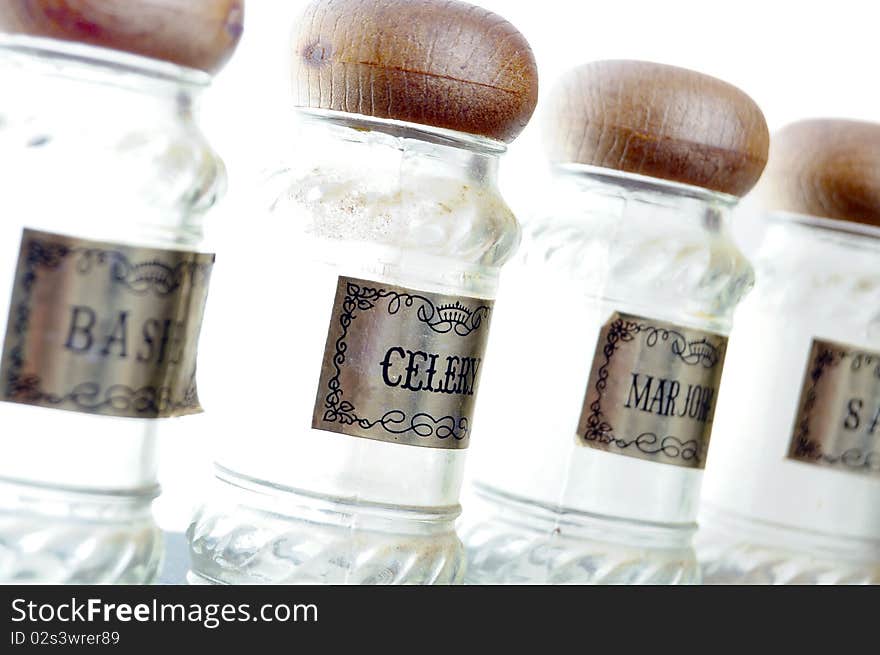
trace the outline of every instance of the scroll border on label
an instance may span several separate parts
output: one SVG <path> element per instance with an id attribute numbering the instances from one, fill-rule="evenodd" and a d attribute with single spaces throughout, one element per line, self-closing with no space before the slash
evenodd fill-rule
<path id="1" fill-rule="evenodd" d="M 345 399 L 340 380 L 347 350 L 346 338 L 361 312 L 375 311 L 380 303 L 387 303 L 383 310 L 403 321 L 403 312 L 412 313 L 412 318 L 438 334 L 466 338 L 481 330 L 484 350 L 494 301 L 486 299 L 419 291 L 401 286 L 339 275 L 335 295 L 311 425 L 313 429 L 338 433 L 354 437 L 412 446 L 445 449 L 466 449 L 469 445 L 471 416 L 448 416 L 436 417 L 427 412 L 420 412 L 409 415 L 400 408 L 389 408 L 380 416 L 361 416 L 352 400 Z M 447 298 L 457 303 L 459 312 L 451 312 L 433 302 L 439 298 Z M 378 428 L 383 432 L 370 432 Z"/>
<path id="2" fill-rule="evenodd" d="M 667 434 L 662 437 L 653 431 L 645 431 L 636 436 L 617 434 L 602 406 L 614 356 L 625 344 L 634 343 L 637 336 L 644 335 L 646 347 L 653 348 L 662 343 L 670 343 L 670 353 L 688 366 L 711 363 L 707 368 L 723 367 L 727 341 L 724 335 L 694 328 L 687 328 L 671 323 L 615 311 L 602 326 L 595 350 L 576 434 L 578 444 L 610 453 L 684 468 L 703 469 L 711 431 L 712 417 L 704 425 L 700 439 L 695 438 L 682 440 L 678 436 Z M 682 331 L 697 335 L 696 339 L 689 339 Z"/>
<path id="3" fill-rule="evenodd" d="M 120 270 L 137 270 L 138 264 L 131 264 L 126 253 L 139 250 L 179 256 L 192 286 L 199 277 L 204 287 L 204 297 L 199 305 L 200 313 L 204 311 L 210 274 L 215 260 L 214 254 L 106 242 L 23 228 L 9 309 L 0 370 L 3 388 L 1 401 L 95 415 L 126 418 L 155 419 L 195 414 L 203 411 L 198 398 L 194 369 L 188 377 L 191 383 L 176 397 L 171 397 L 173 389 L 149 385 L 136 389 L 116 383 L 105 386 L 103 381 L 84 381 L 65 391 L 50 391 L 43 388 L 40 373 L 27 373 L 25 346 L 28 337 L 32 295 L 42 270 L 57 271 L 75 254 L 88 257 L 90 265 L 73 267 L 76 275 L 89 275 L 99 266 L 106 266 L 111 283 L 129 292 L 138 294 L 126 276 L 119 274 Z M 154 266 L 161 263 L 154 253 L 154 259 L 146 263 Z M 200 333 L 201 315 L 195 335 Z"/>

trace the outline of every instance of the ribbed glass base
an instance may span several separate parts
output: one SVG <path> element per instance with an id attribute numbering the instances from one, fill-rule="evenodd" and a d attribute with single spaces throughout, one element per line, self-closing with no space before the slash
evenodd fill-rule
<path id="1" fill-rule="evenodd" d="M 788 527 L 751 520 L 714 508 L 704 507 L 696 540 L 698 554 L 705 584 L 763 584 L 767 585 L 860 584 L 880 584 L 880 542 L 798 530 Z"/>
<path id="2" fill-rule="evenodd" d="M 464 550 L 454 528 L 458 507 L 432 510 L 371 504 L 283 489 L 225 471 L 216 482 L 216 501 L 201 507 L 188 530 L 191 561 L 190 582 L 229 584 L 453 584 L 461 581 L 464 570 Z"/>
<path id="3" fill-rule="evenodd" d="M 143 584 L 153 582 L 159 570 L 162 557 L 162 537 L 149 509 L 155 493 L 132 494 L 52 488 L 0 480 L 0 582 L 10 584 Z"/>
<path id="4" fill-rule="evenodd" d="M 475 502 L 469 504 L 461 532 L 468 556 L 467 584 L 695 584 L 699 582 L 699 571 L 691 542 L 694 526 L 668 526 L 630 521 L 545 506 L 507 495 L 485 486 L 476 486 Z"/>

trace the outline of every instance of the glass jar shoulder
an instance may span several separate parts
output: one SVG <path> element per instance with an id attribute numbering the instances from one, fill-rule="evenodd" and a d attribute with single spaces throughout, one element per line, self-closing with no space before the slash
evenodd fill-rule
<path id="1" fill-rule="evenodd" d="M 864 326 L 877 321 L 877 308 L 880 304 L 880 267 L 877 263 L 880 252 L 880 230 L 813 217 L 779 214 L 769 217 L 770 223 L 755 259 L 757 285 L 748 305 L 757 310 L 776 313 L 784 312 L 830 319 L 840 323 Z"/>
<path id="2" fill-rule="evenodd" d="M 437 266 L 499 268 L 512 254 L 520 240 L 520 226 L 496 186 L 497 156 L 450 145 L 434 143 L 419 138 L 373 130 L 307 122 L 299 125 L 291 145 L 292 155 L 268 177 L 267 194 L 274 218 L 293 222 L 300 237 L 311 243 L 326 244 L 337 250 L 343 244 L 397 251 L 411 257 L 431 258 Z"/>
<path id="3" fill-rule="evenodd" d="M 729 229 L 729 211 L 724 202 L 712 202 L 711 198 L 680 195 L 671 189 L 622 184 L 618 181 L 581 176 L 557 175 L 548 208 L 525 222 L 523 242 L 514 264 L 538 273 L 574 282 L 589 296 L 651 309 L 657 307 L 661 314 L 701 316 L 710 322 L 727 323 L 736 305 L 750 290 L 754 281 L 753 268 L 732 239 Z"/>
<path id="4" fill-rule="evenodd" d="M 107 224 L 134 221 L 170 225 L 210 207 L 225 188 L 225 168 L 196 124 L 193 107 L 199 88 L 182 80 L 158 79 L 149 72 L 111 66 L 108 62 L 89 62 L 68 58 L 65 53 L 29 52 L 25 54 L 2 46 L 0 50 L 0 71 L 9 90 L 0 104 L 0 174 L 17 182 L 7 187 L 3 207 L 28 223 L 51 229 L 55 217 L 76 212 L 78 222 L 98 217 Z"/>
<path id="5" fill-rule="evenodd" d="M 144 123 L 128 122 L 132 118 L 88 123 L 48 116 L 36 106 L 24 107 L 0 109 L 0 169 L 5 179 L 16 179 L 14 194 L 26 197 L 31 204 L 63 197 L 68 206 L 87 201 L 89 206 L 111 205 L 117 209 L 132 208 L 181 213 L 204 210 L 212 204 L 225 185 L 225 170 L 221 160 L 195 125 L 184 120 L 148 120 Z"/>

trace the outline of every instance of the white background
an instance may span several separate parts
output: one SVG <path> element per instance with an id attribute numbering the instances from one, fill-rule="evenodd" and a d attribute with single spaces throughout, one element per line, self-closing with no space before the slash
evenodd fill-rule
<path id="1" fill-rule="evenodd" d="M 799 118 L 825 116 L 880 120 L 880 87 L 877 73 L 879 12 L 875 1 L 838 0 L 834 2 L 755 1 L 721 2 L 690 0 L 533 1 L 487 0 L 477 3 L 506 17 L 523 32 L 533 47 L 540 70 L 542 99 L 565 69 L 596 59 L 643 59 L 686 67 L 716 76 L 742 88 L 760 104 L 772 130 Z M 289 112 L 289 37 L 293 21 L 304 3 L 290 0 L 247 0 L 245 35 L 236 55 L 203 99 L 203 128 L 227 163 L 231 182 L 228 197 L 209 218 L 220 265 L 235 266 L 235 232 L 252 229 L 243 209 L 257 172 L 269 163 L 260 159 Z M 163 438 L 162 481 L 165 493 L 156 506 L 157 519 L 164 528 L 183 530 L 210 474 L 211 435 L 203 429 L 204 423 L 198 418 L 169 422 Z M 540 196 L 545 173 L 537 126 L 541 109 L 540 103 L 535 121 L 511 147 L 502 164 L 502 188 L 515 211 L 525 220 Z M 736 219 L 735 232 L 747 253 L 753 247 L 759 222 L 746 211 Z M 233 326 L 211 324 L 210 309 L 204 338 L 214 340 L 259 338 L 242 333 Z M 234 291 L 214 285 L 211 304 L 235 302 Z M 229 377 L 235 377 L 235 362 L 230 359 Z"/>

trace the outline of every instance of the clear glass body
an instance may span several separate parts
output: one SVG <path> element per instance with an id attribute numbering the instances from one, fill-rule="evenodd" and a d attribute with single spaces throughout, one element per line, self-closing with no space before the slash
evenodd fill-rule
<path id="1" fill-rule="evenodd" d="M 709 582 L 748 581 L 763 583 L 880 582 L 880 479 L 877 475 L 841 471 L 787 459 L 812 340 L 818 338 L 876 351 L 880 349 L 880 266 L 880 229 L 807 216 L 773 214 L 755 262 L 759 280 L 754 292 L 737 311 L 716 419 L 700 521 L 699 553 Z"/>
<path id="2" fill-rule="evenodd" d="M 0 173 L 8 181 L 2 199 L 0 287 L 6 295 L 12 286 L 23 227 L 82 238 L 148 247 L 196 250 L 202 236 L 201 217 L 225 186 L 225 169 L 198 129 L 193 116 L 194 101 L 209 79 L 205 74 L 109 50 L 44 39 L 5 37 L 0 44 L 0 71 L 8 90 L 0 107 Z M 146 582 L 156 574 L 161 550 L 160 534 L 151 517 L 150 502 L 158 494 L 156 432 L 162 421 L 117 418 L 0 402 L 0 436 L 3 455 L 0 459 L 0 580 L 11 582 Z M 10 295 L 2 296 L 0 306 L 5 315 Z"/>
<path id="3" fill-rule="evenodd" d="M 338 276 L 343 275 L 425 291 L 494 299 L 499 268 L 519 243 L 519 226 L 497 190 L 496 171 L 502 144 L 444 130 L 344 114 L 298 112 L 295 126 L 281 146 L 300 154 L 269 178 L 271 210 L 266 227 L 240 243 L 242 271 L 254 271 L 236 314 L 262 317 L 259 339 L 250 344 L 246 378 L 259 383 L 210 390 L 212 417 L 220 437 L 216 488 L 189 528 L 193 582 L 254 583 L 442 583 L 459 581 L 462 573 L 462 546 L 454 530 L 466 451 L 396 444 L 311 429 L 317 387 Z M 253 411 L 234 412 L 243 405 Z"/>
<path id="4" fill-rule="evenodd" d="M 696 581 L 696 566 L 691 544 L 703 471 L 643 460 L 578 445 L 575 436 L 600 329 L 615 310 L 727 335 L 733 309 L 754 281 L 751 267 L 736 248 L 728 232 L 729 210 L 734 199 L 697 189 L 602 169 L 574 166 L 557 170 L 546 214 L 525 224 L 522 250 L 506 270 L 484 372 L 484 397 L 475 417 L 484 432 L 472 448 L 475 500 L 466 502 L 464 537 L 469 556 L 468 580 L 475 582 L 637 582 L 664 583 Z"/>

